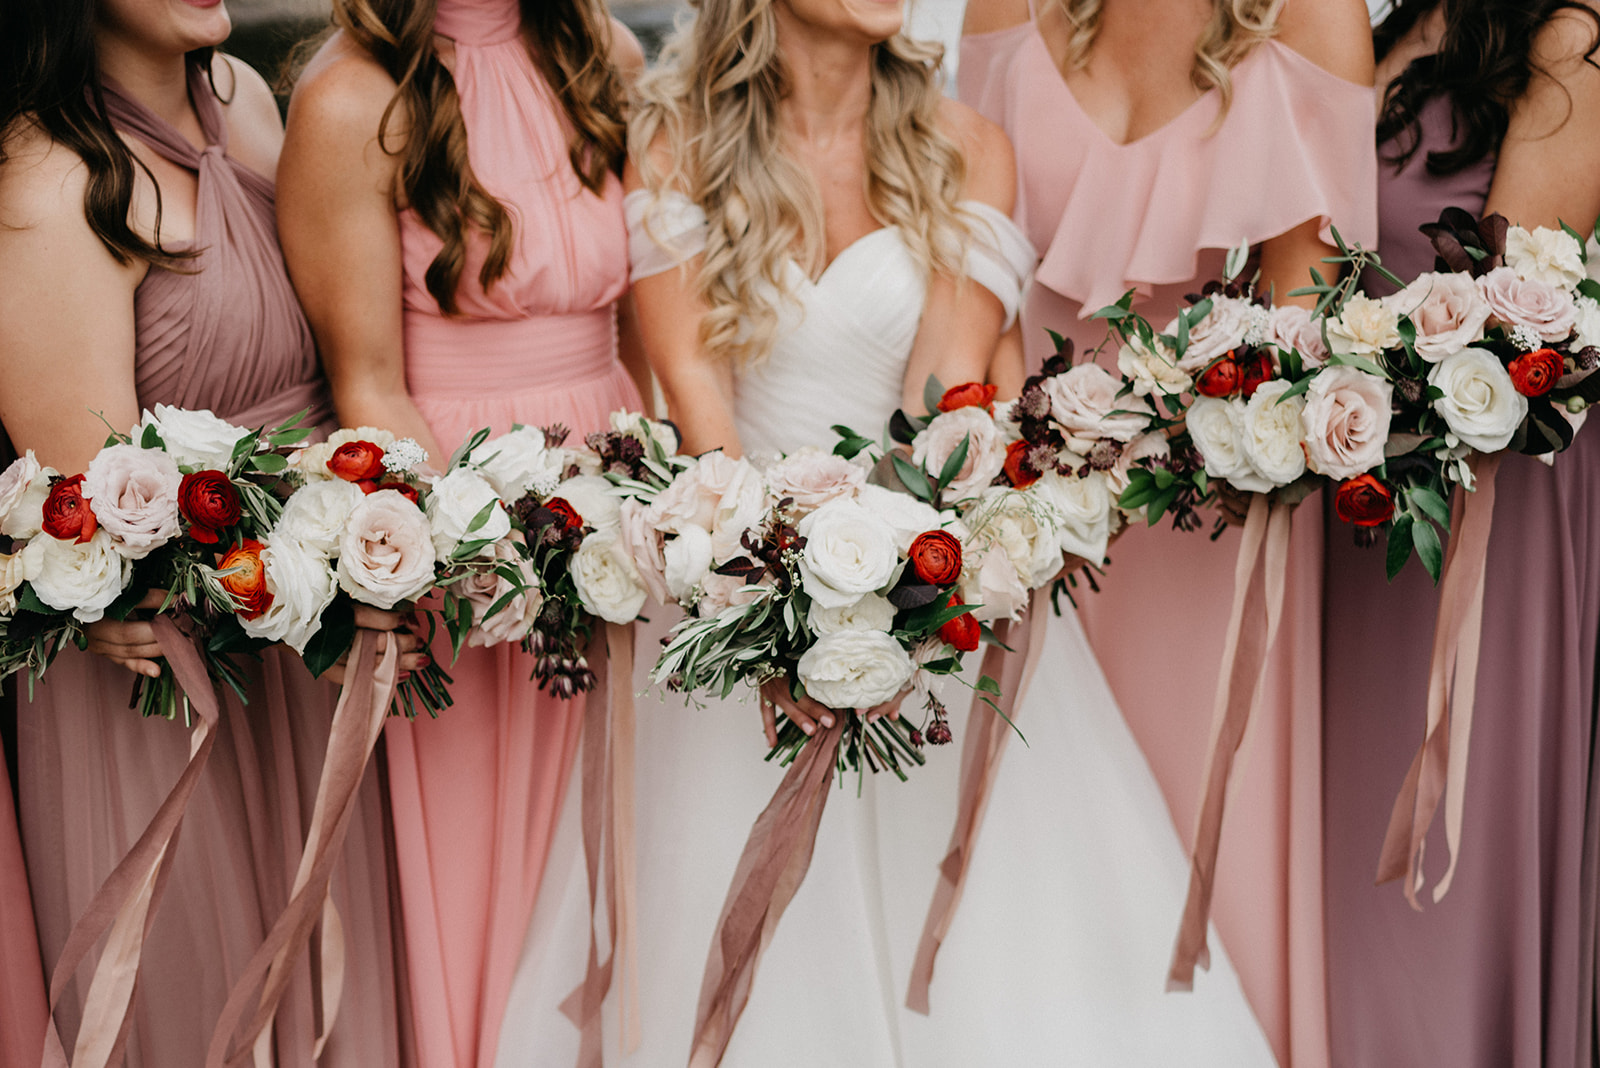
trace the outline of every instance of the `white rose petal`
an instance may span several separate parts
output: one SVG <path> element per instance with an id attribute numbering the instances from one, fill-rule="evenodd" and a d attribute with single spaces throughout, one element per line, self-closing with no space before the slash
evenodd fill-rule
<path id="1" fill-rule="evenodd" d="M 320 628 L 322 614 L 332 602 L 339 590 L 331 560 L 316 548 L 284 535 L 276 529 L 267 539 L 261 554 L 267 587 L 273 598 L 265 612 L 253 619 L 240 618 L 240 625 L 247 634 L 270 641 L 283 642 L 302 655 L 307 644 Z"/>
<path id="2" fill-rule="evenodd" d="M 858 502 L 891 528 L 897 553 L 904 556 L 917 536 L 927 531 L 939 529 L 942 524 L 940 513 L 925 502 L 908 494 L 873 484 L 866 484 L 859 489 L 857 497 Z"/>
<path id="3" fill-rule="evenodd" d="M 1083 477 L 1065 477 L 1053 472 L 1047 473 L 1030 489 L 1048 501 L 1057 514 L 1058 545 L 1061 551 L 1097 564 L 1104 560 L 1110 533 L 1114 501 L 1105 476 L 1099 471 L 1091 471 Z"/>
<path id="4" fill-rule="evenodd" d="M 1193 374 L 1230 350 L 1239 347 L 1256 322 L 1259 308 L 1250 301 L 1215 293 L 1210 299 L 1212 303 L 1210 312 L 1202 319 L 1191 324 L 1187 346 L 1179 367 L 1187 373 Z M 1165 334 L 1175 336 L 1178 329 L 1178 321 L 1175 317 L 1167 326 Z"/>
<path id="5" fill-rule="evenodd" d="M 1302 439 L 1301 415 L 1305 405 L 1303 397 L 1298 396 L 1285 400 L 1279 399 L 1293 386 L 1288 380 L 1276 379 L 1260 385 L 1246 404 L 1240 417 L 1240 441 L 1245 457 L 1257 473 L 1276 486 L 1287 485 L 1305 472 L 1306 460 Z"/>
<path id="6" fill-rule="evenodd" d="M 563 475 L 565 464 L 561 451 L 547 448 L 544 432 L 537 428 L 519 427 L 510 432 L 488 440 L 475 450 L 471 459 L 503 499 L 511 503 L 530 493 L 551 494 Z"/>
<path id="7" fill-rule="evenodd" d="M 153 411 L 143 411 L 140 425 L 131 436 L 137 441 L 143 427 L 155 425 L 167 451 L 180 466 L 193 470 L 226 469 L 238 442 L 250 432 L 220 419 L 208 410 L 188 410 L 157 404 Z"/>
<path id="8" fill-rule="evenodd" d="M 805 513 L 833 499 L 855 497 L 866 483 L 866 472 L 858 465 L 840 456 L 807 446 L 773 464 L 766 470 L 766 480 L 772 497 L 776 499 L 791 498 L 798 513 Z"/>
<path id="9" fill-rule="evenodd" d="M 997 546 L 984 550 L 969 550 L 964 553 L 960 595 L 977 620 L 986 622 L 1004 618 L 1016 620 L 1027 605 L 1029 592 L 1017 568 L 1003 548 Z"/>
<path id="10" fill-rule="evenodd" d="M 88 623 L 101 619 L 105 611 L 121 594 L 132 576 L 132 562 L 116 550 L 111 535 L 98 529 L 88 542 L 64 541 L 49 536 L 33 538 L 21 552 L 24 571 L 35 595 L 46 605 L 59 611 L 70 611 L 79 622 Z"/>
<path id="11" fill-rule="evenodd" d="M 806 621 L 813 634 L 820 637 L 847 631 L 890 631 L 897 611 L 887 598 L 875 593 L 864 594 L 856 603 L 839 607 L 825 607 L 813 601 Z"/>
<path id="12" fill-rule="evenodd" d="M 556 488 L 554 495 L 563 498 L 577 510 L 587 526 L 600 531 L 615 532 L 619 529 L 621 500 L 611 483 L 603 477 L 590 475 L 580 475 L 560 483 Z"/>
<path id="13" fill-rule="evenodd" d="M 429 492 L 427 500 L 427 519 L 431 526 L 433 543 L 439 561 L 447 561 L 463 542 L 480 540 L 497 541 L 506 536 L 511 529 L 509 516 L 499 502 L 499 497 L 494 487 L 482 474 L 467 467 L 459 467 L 436 481 Z M 468 529 L 476 517 L 492 504 L 487 520 L 476 529 Z M 490 550 L 486 545 L 477 555 L 486 555 Z"/>
<path id="14" fill-rule="evenodd" d="M 1206 473 L 1212 478 L 1222 479 L 1247 492 L 1264 492 L 1273 488 L 1272 484 L 1257 473 L 1245 453 L 1241 437 L 1242 403 L 1216 398 L 1202 397 L 1196 399 L 1187 412 L 1186 419 L 1187 428 L 1204 461 Z"/>
<path id="15" fill-rule="evenodd" d="M 432 586 L 435 573 L 435 553 L 428 520 L 415 504 L 396 490 L 381 490 L 363 496 L 352 510 L 340 541 L 337 571 L 340 588 L 359 601 L 386 610 L 423 594 Z"/>
<path id="16" fill-rule="evenodd" d="M 899 562 L 892 528 L 856 501 L 836 500 L 822 506 L 799 521 L 797 531 L 806 541 L 799 564 L 804 590 L 815 601 L 827 607 L 841 607 L 855 602 L 861 595 L 878 590 L 890 580 Z"/>
<path id="17" fill-rule="evenodd" d="M 0 553 L 0 616 L 9 616 L 16 612 L 18 605 L 16 594 L 22 584 L 26 579 L 26 567 L 21 552 L 9 554 Z"/>
<path id="18" fill-rule="evenodd" d="M 59 473 L 53 469 L 42 467 L 37 461 L 31 449 L 15 461 L 0 475 L 0 533 L 19 540 L 25 540 L 38 535 L 42 521 L 42 506 L 49 493 L 49 478 Z"/>
<path id="19" fill-rule="evenodd" d="M 796 669 L 797 676 L 811 698 L 828 707 L 836 709 L 867 709 L 892 699 L 910 682 L 915 666 L 906 650 L 889 634 L 876 630 L 842 632 L 822 637 L 801 656 Z"/>
<path id="20" fill-rule="evenodd" d="M 912 445 L 912 462 L 937 479 L 945 464 L 965 440 L 968 444 L 965 460 L 947 490 L 956 500 L 971 497 L 982 492 L 1003 469 L 1005 454 L 994 420 L 984 409 L 973 407 L 963 407 L 935 416 L 915 438 Z"/>
<path id="21" fill-rule="evenodd" d="M 1331 367 L 1323 370 L 1312 380 L 1301 415 L 1308 463 L 1313 471 L 1334 479 L 1347 479 L 1363 473 L 1383 462 L 1392 417 L 1392 386 L 1388 381 L 1352 367 Z"/>
<path id="22" fill-rule="evenodd" d="M 352 511 L 365 497 L 359 486 L 340 480 L 325 480 L 306 484 L 291 494 L 274 529 L 274 535 L 299 542 L 316 551 L 330 556 L 336 552 Z"/>
<path id="23" fill-rule="evenodd" d="M 648 595 L 631 560 L 621 546 L 616 532 L 597 532 L 586 536 L 570 565 L 570 572 L 581 603 L 591 614 L 612 623 L 625 624 L 636 619 Z"/>
<path id="24" fill-rule="evenodd" d="M 676 453 L 680 443 L 677 433 L 670 424 L 649 419 L 639 412 L 613 411 L 608 418 L 613 431 L 629 435 L 648 445 L 653 441 L 668 455 Z"/>
<path id="25" fill-rule="evenodd" d="M 1430 272 L 1420 276 L 1398 292 L 1382 299 L 1398 314 L 1409 317 L 1416 330 L 1415 350 L 1424 361 L 1433 363 L 1481 339 L 1491 309 L 1471 277 L 1453 272 Z"/>
<path id="26" fill-rule="evenodd" d="M 704 581 L 712 566 L 712 541 L 709 533 L 699 527 L 687 527 L 673 539 L 666 542 L 663 549 L 663 571 L 667 592 L 675 599 L 682 602 Z"/>
<path id="27" fill-rule="evenodd" d="M 1119 348 L 1117 360 L 1118 370 L 1131 385 L 1134 395 L 1144 397 L 1158 394 L 1175 396 L 1191 390 L 1193 383 L 1191 376 L 1177 365 L 1175 356 L 1159 341 L 1154 348 L 1145 345 L 1136 335 Z"/>
<path id="28" fill-rule="evenodd" d="M 1432 403 L 1452 433 L 1464 443 L 1483 452 L 1494 452 L 1505 448 L 1528 413 L 1527 398 L 1517 392 L 1507 370 L 1496 356 L 1484 349 L 1469 348 L 1443 360 L 1431 369 L 1427 379 L 1445 395 Z"/>

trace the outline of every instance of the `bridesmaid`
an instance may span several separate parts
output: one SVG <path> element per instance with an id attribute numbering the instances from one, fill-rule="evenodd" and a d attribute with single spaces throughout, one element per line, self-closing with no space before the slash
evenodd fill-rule
<path id="1" fill-rule="evenodd" d="M 1333 1059 L 1336 1064 L 1588 1068 L 1595 1060 L 1597 860 L 1600 828 L 1595 772 L 1596 661 L 1600 646 L 1600 437 L 1590 425 L 1551 468 L 1520 454 L 1506 457 L 1499 472 L 1484 596 L 1482 648 L 1459 865 L 1447 896 L 1418 915 L 1407 906 L 1397 883 L 1374 888 L 1373 875 L 1394 798 L 1422 736 L 1437 593 L 1421 569 L 1411 564 L 1392 585 L 1384 581 L 1381 548 L 1356 549 L 1347 528 L 1329 529 L 1324 636 L 1325 853 L 1329 1002 Z M 1434 251 L 1417 229 L 1448 206 L 1502 214 L 1528 228 L 1566 222 L 1587 233 L 1600 209 L 1600 70 L 1594 66 L 1600 23 L 1589 4 L 1553 1 L 1400 2 L 1374 33 L 1379 58 L 1380 226 L 1384 263 L 1405 279 L 1433 268 Z M 1445 854 L 1442 827 L 1433 827 L 1429 881 L 1437 880 Z"/>
<path id="2" fill-rule="evenodd" d="M 605 425 L 612 410 L 638 408 L 647 373 L 632 346 L 621 346 L 639 383 L 619 359 L 617 307 L 629 281 L 619 173 L 624 154 L 623 73 L 643 65 L 636 41 L 590 0 L 335 0 L 336 34 L 312 60 L 293 96 L 282 170 L 280 229 L 289 266 L 328 365 L 339 415 L 345 424 L 381 426 L 421 441 L 438 464 L 474 429 L 562 423 L 578 438 Z M 585 702 L 554 699 L 531 682 L 532 658 L 513 646 L 465 650 L 451 668 L 455 705 L 435 721 L 395 722 L 388 729 L 391 797 L 408 957 L 420 1060 L 431 1068 L 487 1068 L 494 1059 L 502 1017 L 574 763 Z"/>
<path id="3" fill-rule="evenodd" d="M 0 48 L 0 277 L 0 417 L 14 446 L 65 472 L 82 471 L 105 439 L 105 423 L 129 428 L 155 403 L 211 410 L 241 425 L 275 423 L 303 408 L 324 424 L 332 412 L 310 335 L 290 287 L 273 233 L 273 179 L 281 132 L 275 101 L 255 71 L 214 51 L 231 28 L 225 6 L 139 0 L 15 0 Z M 128 1066 L 200 1065 L 229 988 L 286 902 L 321 768 L 335 692 L 278 647 L 248 668 L 248 707 L 226 693 L 217 740 L 174 849 L 165 894 L 148 936 L 125 1045 Z M 103 622 L 90 626 L 90 652 L 64 651 L 32 699 L 19 702 L 21 824 L 45 965 L 53 968 L 72 927 L 101 883 L 138 837 L 188 761 L 189 736 L 180 724 L 143 721 L 126 706 L 133 670 L 156 672 L 149 624 Z M 348 953 L 340 1013 L 320 1065 L 393 1065 L 401 1063 L 380 794 L 373 781 L 361 798 L 334 883 Z M 311 1065 L 317 1021 L 312 975 L 302 963 L 278 1015 L 270 1049 L 281 1064 Z M 87 989 L 86 968 L 56 1010 L 65 1049 L 73 1050 Z M 80 1022 L 116 1035 L 117 1018 Z"/>
<path id="4" fill-rule="evenodd" d="M 1225 251 L 1245 240 L 1255 247 L 1263 279 L 1282 303 L 1330 251 L 1330 223 L 1348 240 L 1373 244 L 1375 160 L 1365 120 L 1373 71 L 1366 8 L 1356 0 L 1045 0 L 986 0 L 968 6 L 959 72 L 960 97 L 1003 126 L 1018 149 L 1019 192 L 1014 216 L 1043 255 L 1020 323 L 1026 368 L 1035 371 L 1051 347 L 1046 327 L 1068 335 L 1081 354 L 1105 340 L 1104 325 L 1085 317 L 1134 288 L 1139 312 L 1163 328 L 1204 280 L 1220 277 Z M 1326 1064 L 1319 851 L 1318 677 L 1321 519 L 1316 498 L 1298 509 L 1285 614 L 1266 684 L 1266 707 L 1286 710 L 1252 725 L 1251 762 L 1229 809 L 1214 916 L 1249 997 L 1283 1063 Z M 1191 845 L 1232 585 L 1237 532 L 1212 545 L 1203 536 L 1139 527 L 1117 541 L 1099 591 L 1078 595 L 1082 624 L 1187 846 Z M 1014 760 L 1039 758 L 1017 749 Z"/>

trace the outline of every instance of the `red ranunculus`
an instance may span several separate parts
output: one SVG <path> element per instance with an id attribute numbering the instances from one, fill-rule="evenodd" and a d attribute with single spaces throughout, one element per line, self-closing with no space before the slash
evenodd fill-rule
<path id="1" fill-rule="evenodd" d="M 1341 483 L 1335 496 L 1335 512 L 1342 521 L 1361 527 L 1374 527 L 1379 526 L 1391 519 L 1394 513 L 1394 503 L 1392 490 L 1372 474 L 1362 474 Z"/>
<path id="2" fill-rule="evenodd" d="M 938 411 L 948 412 L 965 407 L 977 407 L 991 412 L 997 389 L 995 385 L 972 383 L 966 383 L 946 390 L 938 403 Z"/>
<path id="3" fill-rule="evenodd" d="M 1525 396 L 1532 397 L 1542 396 L 1551 390 L 1562 375 L 1564 370 L 1562 357 L 1551 348 L 1543 348 L 1518 357 L 1511 362 L 1508 369 L 1516 390 Z"/>
<path id="4" fill-rule="evenodd" d="M 1026 458 L 1031 447 L 1027 441 L 1019 440 L 1012 443 L 1007 447 L 1003 470 L 1008 480 L 1013 487 L 1020 489 L 1030 485 L 1037 481 L 1040 475 L 1026 465 Z"/>
<path id="5" fill-rule="evenodd" d="M 215 545 L 220 539 L 220 534 L 238 522 L 241 516 L 241 502 L 238 490 L 223 472 L 215 470 L 204 470 L 184 475 L 180 485 L 178 500 L 180 513 L 190 524 L 189 533 L 198 542 Z"/>
<path id="6" fill-rule="evenodd" d="M 1240 364 L 1241 371 L 1240 390 L 1242 396 L 1248 400 L 1258 387 L 1272 378 L 1274 374 L 1274 368 L 1268 354 L 1263 350 L 1257 350 L 1254 355 L 1248 358 Z"/>
<path id="7" fill-rule="evenodd" d="M 1228 396 L 1238 390 L 1241 380 L 1241 370 L 1230 353 L 1216 360 L 1201 373 L 1196 381 L 1195 389 L 1203 396 L 1217 398 Z"/>
<path id="8" fill-rule="evenodd" d="M 383 465 L 384 450 L 374 443 L 366 441 L 352 441 L 339 446 L 327 462 L 328 469 L 335 477 L 351 482 L 381 479 L 385 473 Z"/>
<path id="9" fill-rule="evenodd" d="M 911 544 L 908 555 L 915 573 L 921 581 L 939 587 L 951 585 L 959 579 L 962 567 L 962 548 L 959 539 L 944 530 L 934 530 L 919 534 Z"/>
<path id="10" fill-rule="evenodd" d="M 938 638 L 960 652 L 971 652 L 977 649 L 981 641 L 981 626 L 970 611 L 962 614 L 944 623 L 938 630 Z M 952 595 L 949 604 L 953 606 L 963 603 L 957 595 Z"/>
<path id="11" fill-rule="evenodd" d="M 564 530 L 579 529 L 583 524 L 583 518 L 574 507 L 566 499 L 559 497 L 552 497 L 542 504 L 545 509 L 555 514 L 558 522 Z"/>
<path id="12" fill-rule="evenodd" d="M 267 587 L 265 565 L 260 555 L 265 545 L 253 539 L 243 539 L 240 544 L 226 552 L 219 565 L 219 571 L 233 571 L 218 578 L 219 584 L 234 598 L 240 618 L 255 619 L 265 612 L 273 603 L 273 596 Z"/>
<path id="13" fill-rule="evenodd" d="M 69 540 L 84 543 L 90 540 L 98 527 L 98 523 L 89 503 L 82 495 L 83 474 L 57 479 L 52 485 L 42 506 L 43 520 L 40 526 L 44 532 L 60 540 Z"/>
<path id="14" fill-rule="evenodd" d="M 390 481 L 375 485 L 374 490 L 394 490 L 400 493 L 414 503 L 420 505 L 420 493 L 415 487 L 400 481 Z"/>

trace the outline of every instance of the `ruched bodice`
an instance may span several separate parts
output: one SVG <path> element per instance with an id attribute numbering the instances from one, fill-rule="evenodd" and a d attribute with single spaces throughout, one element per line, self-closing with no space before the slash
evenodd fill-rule
<path id="1" fill-rule="evenodd" d="M 331 411 L 312 336 L 287 275 L 276 236 L 273 182 L 226 155 L 229 140 L 222 108 L 201 65 L 190 64 L 188 89 L 207 144 L 198 150 L 175 129 L 108 83 L 103 91 L 113 124 L 173 163 L 195 173 L 198 185 L 194 242 L 169 246 L 199 249 L 198 256 L 171 269 L 152 266 L 135 292 L 137 395 L 142 406 L 164 403 L 189 408 L 205 408 L 241 425 L 262 425 L 310 408 L 312 422 L 322 421 Z"/>

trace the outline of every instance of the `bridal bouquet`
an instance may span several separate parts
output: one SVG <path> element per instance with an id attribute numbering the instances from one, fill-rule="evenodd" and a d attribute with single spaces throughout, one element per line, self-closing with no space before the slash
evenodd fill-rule
<path id="1" fill-rule="evenodd" d="M 67 642 L 86 648 L 84 625 L 104 618 L 125 619 L 152 590 L 166 591 L 158 612 L 177 617 L 198 642 L 210 675 L 243 695 L 243 677 L 232 656 L 256 652 L 252 624 L 273 608 L 274 596 L 264 580 L 262 551 L 281 509 L 274 492 L 288 463 L 285 452 L 310 432 L 296 426 L 298 415 L 276 427 L 250 430 L 230 425 L 208 411 L 189 411 L 158 405 L 129 434 L 114 432 L 83 473 L 67 476 L 39 464 L 30 451 L 0 474 L 0 531 L 13 550 L 0 556 L 0 677 L 25 671 L 32 686 Z M 133 702 L 143 714 L 173 718 L 184 700 L 166 662 L 159 678 L 138 677 Z"/>

